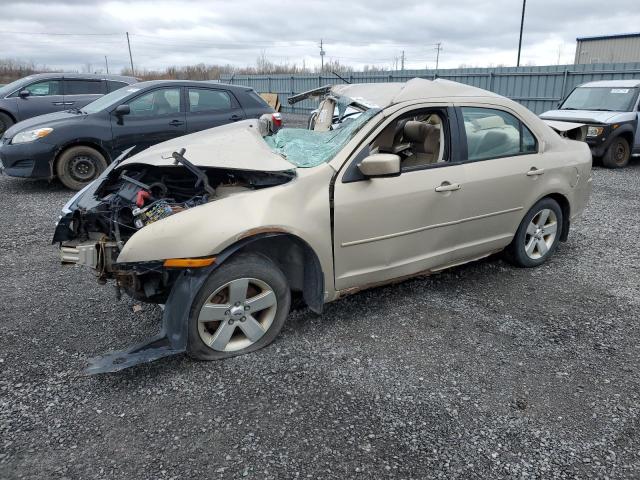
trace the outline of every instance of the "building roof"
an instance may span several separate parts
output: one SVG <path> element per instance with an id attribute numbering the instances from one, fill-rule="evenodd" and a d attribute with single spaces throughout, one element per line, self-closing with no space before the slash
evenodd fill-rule
<path id="1" fill-rule="evenodd" d="M 500 97 L 496 94 L 476 87 L 441 79 L 429 80 L 418 78 L 414 78 L 404 83 L 368 83 L 339 85 L 332 87 L 331 91 L 337 95 L 345 96 L 373 107 L 383 108 L 406 101 L 452 97 Z"/>
<path id="2" fill-rule="evenodd" d="M 635 33 L 631 33 L 617 34 L 609 35 L 593 36 L 579 37 L 575 39 L 578 41 L 590 41 L 595 40 L 614 39 L 623 38 L 636 37 L 640 37 L 640 32 Z"/>

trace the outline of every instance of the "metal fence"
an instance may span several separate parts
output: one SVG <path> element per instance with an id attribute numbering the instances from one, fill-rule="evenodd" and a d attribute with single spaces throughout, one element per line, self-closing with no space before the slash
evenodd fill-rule
<path id="1" fill-rule="evenodd" d="M 618 63 L 616 64 L 591 64 L 514 67 L 449 69 L 445 70 L 413 70 L 378 72 L 362 72 L 340 73 L 342 77 L 350 83 L 402 82 L 415 77 L 430 79 L 441 78 L 471 85 L 489 90 L 517 101 L 538 114 L 555 107 L 575 86 L 589 81 L 640 78 L 640 63 Z M 222 75 L 221 82 L 249 86 L 261 93 L 277 93 L 282 105 L 282 111 L 288 113 L 306 113 L 317 107 L 317 102 L 308 99 L 291 107 L 286 101 L 289 96 L 324 85 L 346 83 L 332 73 L 324 73 L 320 75 L 309 74 L 287 75 Z"/>

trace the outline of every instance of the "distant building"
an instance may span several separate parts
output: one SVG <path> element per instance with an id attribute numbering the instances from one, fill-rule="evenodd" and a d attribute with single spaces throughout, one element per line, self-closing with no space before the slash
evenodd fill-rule
<path id="1" fill-rule="evenodd" d="M 577 43 L 574 64 L 611 63 L 640 62 L 640 33 L 630 33 L 628 34 L 622 34 L 602 36 L 581 37 L 576 39 Z"/>

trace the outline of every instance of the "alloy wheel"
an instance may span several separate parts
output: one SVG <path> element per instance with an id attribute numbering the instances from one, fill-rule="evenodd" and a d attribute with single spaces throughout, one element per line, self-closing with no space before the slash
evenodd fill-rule
<path id="1" fill-rule="evenodd" d="M 534 216 L 527 228 L 525 239 L 525 251 L 528 257 L 532 259 L 537 260 L 545 256 L 554 244 L 556 237 L 558 225 L 557 217 L 554 211 L 550 209 L 543 209 Z"/>
<path id="2" fill-rule="evenodd" d="M 199 312 L 198 321 L 198 330 L 200 337 L 205 344 L 216 351 L 237 351 L 251 346 L 266 334 L 274 320 L 277 310 L 277 300 L 275 292 L 266 282 L 253 278 L 240 278 L 227 283 L 210 295 Z"/>

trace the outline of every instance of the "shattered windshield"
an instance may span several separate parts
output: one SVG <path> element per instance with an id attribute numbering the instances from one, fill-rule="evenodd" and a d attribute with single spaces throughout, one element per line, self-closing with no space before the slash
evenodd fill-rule
<path id="1" fill-rule="evenodd" d="M 372 108 L 363 113 L 356 118 L 346 118 L 340 125 L 334 125 L 334 129 L 327 131 L 315 131 L 299 128 L 283 128 L 274 135 L 265 137 L 267 143 L 275 153 L 279 154 L 297 167 L 304 168 L 314 167 L 331 160 L 373 116 L 380 112 L 380 109 Z"/>

